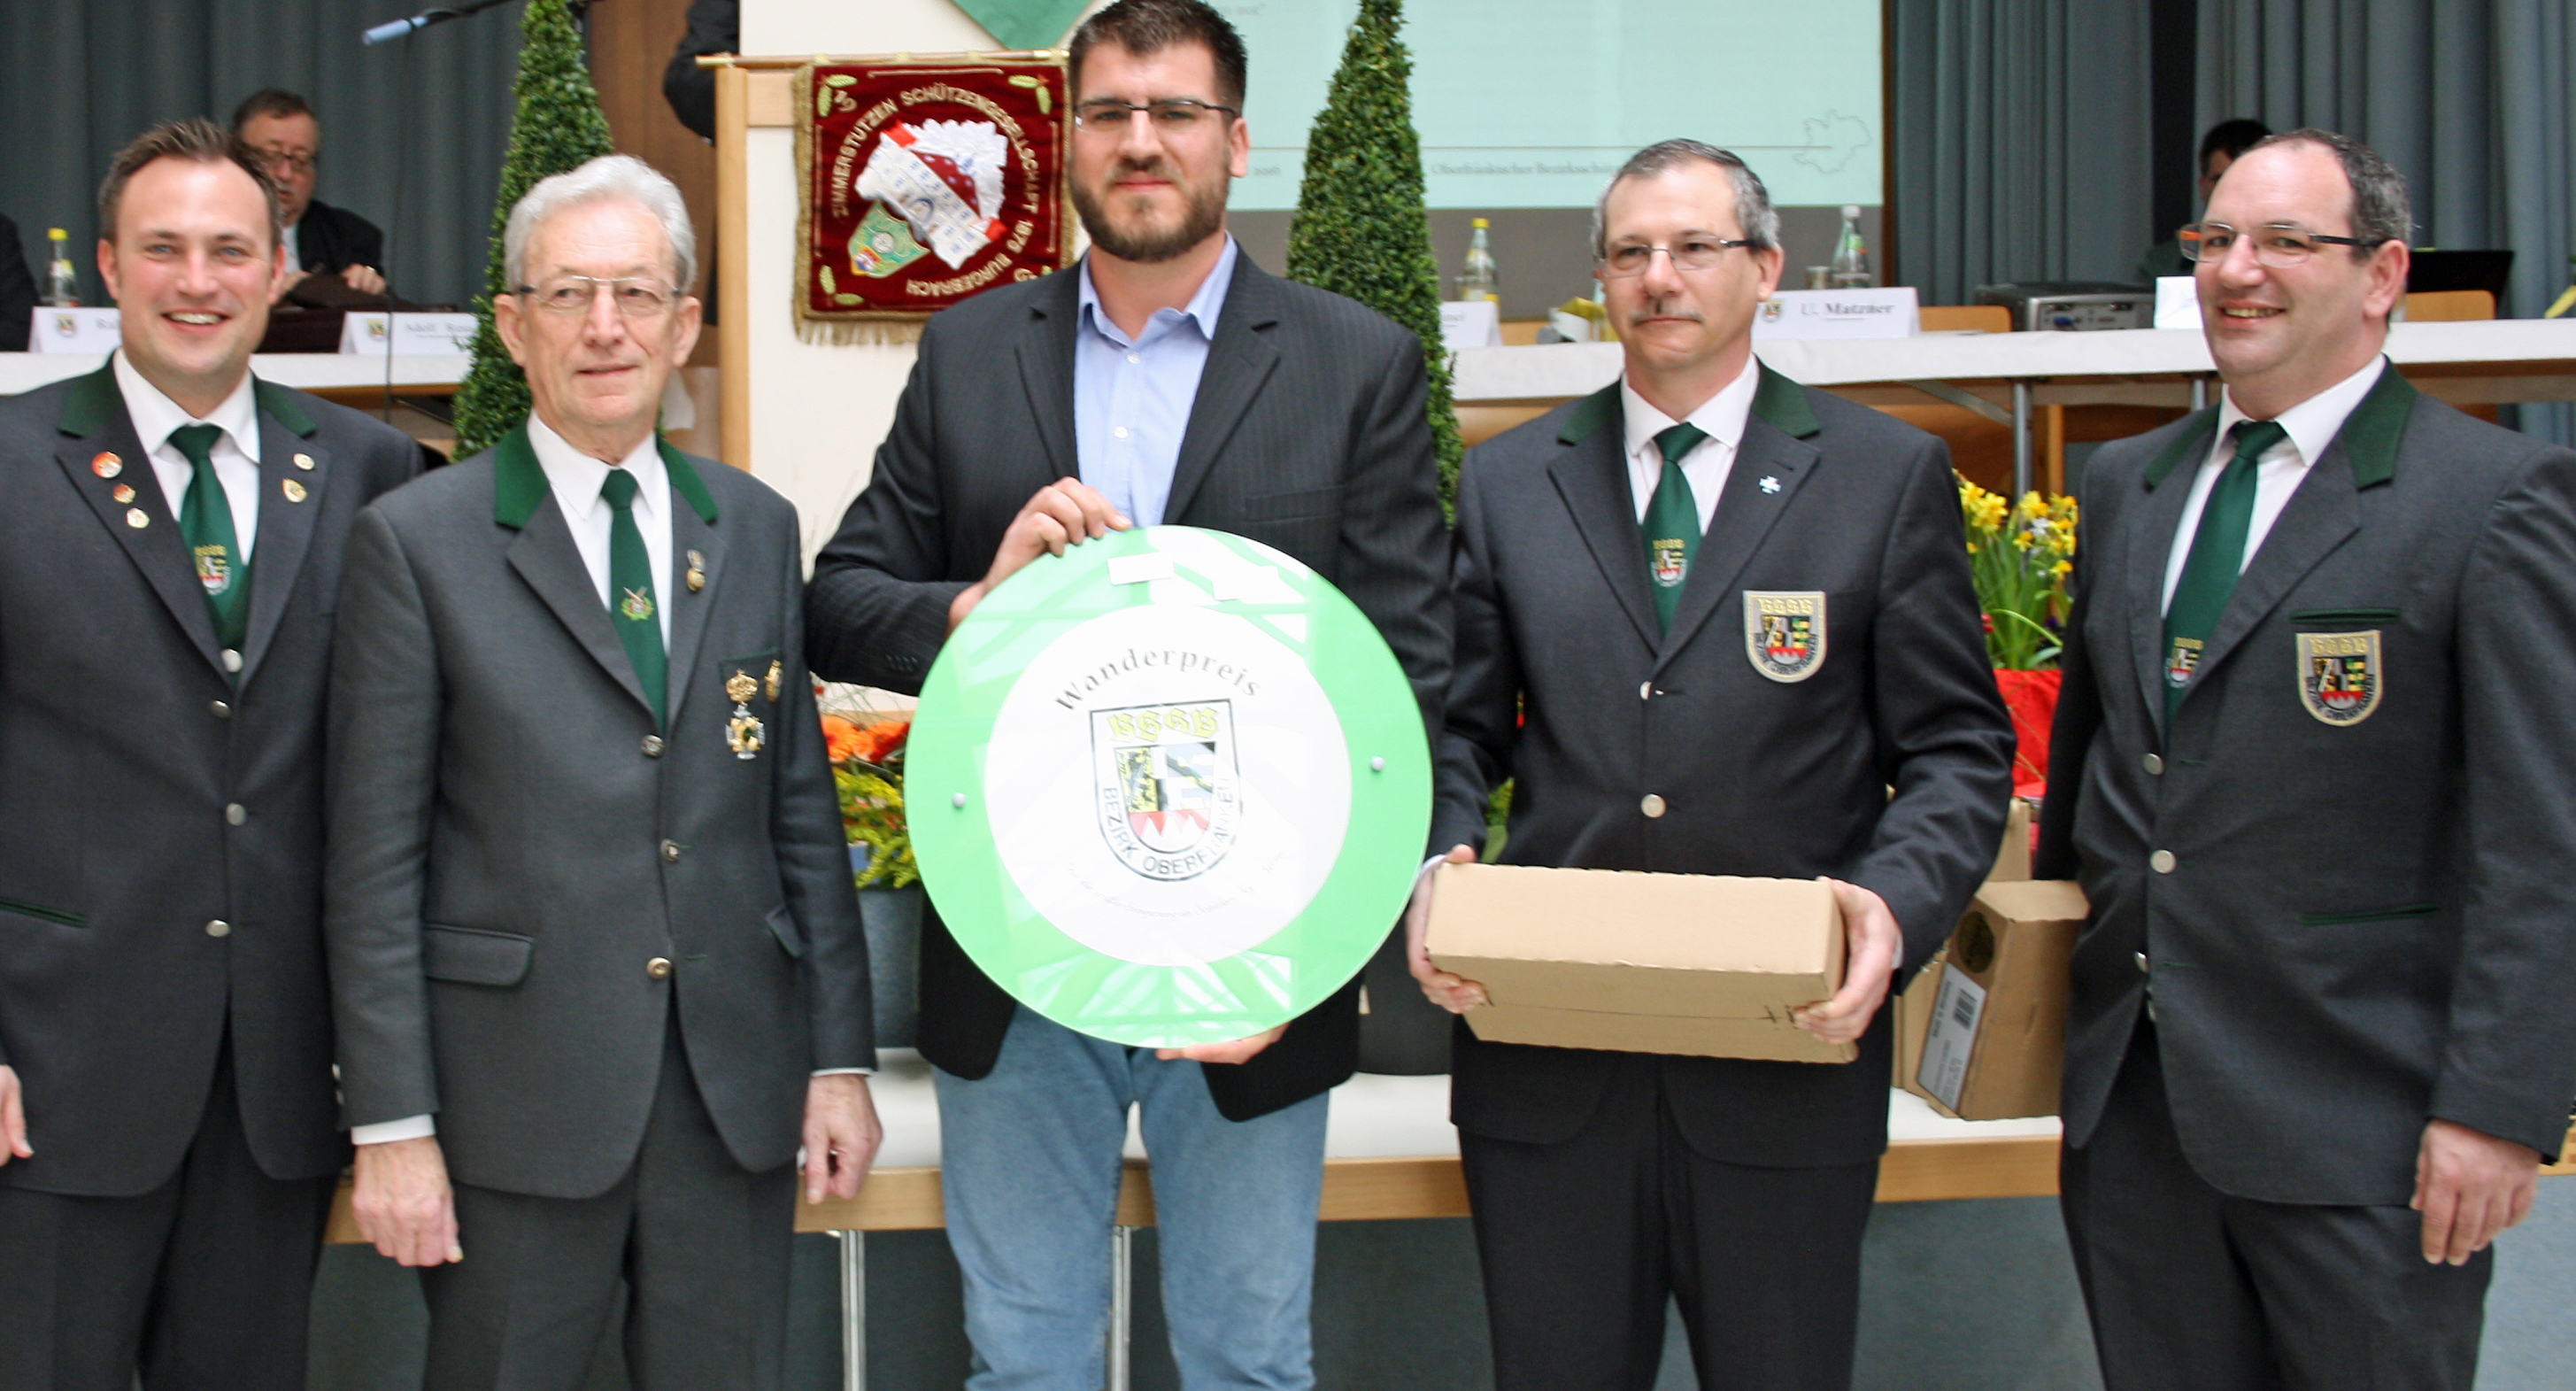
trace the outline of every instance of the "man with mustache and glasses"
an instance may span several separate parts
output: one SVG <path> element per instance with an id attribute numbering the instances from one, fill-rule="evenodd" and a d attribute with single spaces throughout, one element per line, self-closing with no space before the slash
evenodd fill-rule
<path id="1" fill-rule="evenodd" d="M 1594 223 L 1598 271 L 1624 353 L 1622 380 L 1478 447 L 1462 472 L 1454 558 L 1455 669 L 1439 744 L 1433 842 L 1465 861 L 1484 840 L 1487 795 L 1505 778 L 1517 779 L 1504 862 L 1619 870 L 1831 880 L 1849 932 L 1847 984 L 1796 1020 L 1822 1041 L 1860 1045 L 1847 1065 L 1690 1057 L 1479 1042 L 1462 1024 L 1453 1035 L 1453 1104 L 1485 1278 L 1498 1389 L 1634 1391 L 1655 1381 L 1669 1298 L 1677 1297 L 1702 1386 L 1848 1391 L 1852 1374 L 1862 1243 L 1886 1138 L 1892 1042 L 1887 993 L 1941 944 L 1994 859 L 2007 810 L 2013 739 L 1988 662 L 1946 447 L 1921 431 L 1775 374 L 1751 355 L 1751 323 L 1782 270 L 1777 218 L 1761 182 L 1732 152 L 1671 139 L 1632 155 L 1602 195 Z M 1431 966 L 1422 948 L 1432 891 L 1427 869 L 1407 919 L 1412 970 L 1434 1003 L 1461 1014 L 1484 1001 L 1482 986 Z"/>
<path id="2" fill-rule="evenodd" d="M 311 1287 L 335 1180 L 350 1154 L 337 1122 L 322 920 L 325 706 L 343 549 L 359 510 L 418 471 L 415 443 L 370 417 L 255 377 L 250 368 L 284 264 L 278 196 L 256 151 L 201 118 L 154 127 L 115 155 L 99 193 L 97 266 L 120 311 L 120 346 L 107 367 L 0 403 L 0 829 L 0 1386 L 61 1391 L 300 1391 Z"/>
<path id="3" fill-rule="evenodd" d="M 1093 246 L 1078 268 L 983 294 L 932 319 L 870 483 L 817 561 L 809 602 L 811 663 L 825 677 L 915 691 L 944 640 L 986 593 L 1035 558 L 1134 524 L 1179 523 L 1246 535 L 1290 553 L 1338 586 L 1375 622 L 1409 675 L 1429 727 L 1449 670 L 1442 531 L 1419 340 L 1362 305 L 1269 276 L 1245 257 L 1226 229 L 1227 182 L 1245 172 L 1244 49 L 1232 26 L 1200 0 L 1122 0 L 1087 20 L 1070 44 L 1072 194 Z M 1152 1053 L 1085 1038 L 1020 1007 L 965 956 L 933 914 L 922 942 L 921 1051 L 938 1067 L 947 1227 L 965 1276 L 975 1389 L 1099 1387 L 1110 1296 L 1111 1229 L 1129 1107 L 1137 1105 L 1154 1166 L 1165 1306 L 1184 1386 L 1290 1388 L 1312 1385 L 1308 1308 L 1328 1090 L 1354 1070 L 1357 1030 L 1355 985 L 1281 1029 L 1232 1043 Z"/>
<path id="4" fill-rule="evenodd" d="M 2475 1378 L 2492 1239 L 2530 1211 L 2539 1161 L 2560 1151 L 2576 1086 L 2576 902 L 2565 869 L 2576 856 L 2576 566 L 2576 453 L 2478 421 L 2417 393 L 2382 353 L 2408 268 L 2406 185 L 2384 158 L 2340 134 L 2302 129 L 2257 143 L 2227 169 L 2184 245 L 2195 254 L 2205 336 L 2225 389 L 2221 403 L 2093 456 L 2037 869 L 2082 880 L 2093 910 L 2075 948 L 2063 1097 L 2062 1204 L 2108 1388 L 2467 1387 Z"/>

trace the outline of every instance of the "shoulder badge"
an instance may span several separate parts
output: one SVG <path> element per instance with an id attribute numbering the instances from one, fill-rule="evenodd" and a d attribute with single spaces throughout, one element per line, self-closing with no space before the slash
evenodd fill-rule
<path id="1" fill-rule="evenodd" d="M 1828 638 L 1826 593 L 1819 591 L 1794 592 L 1744 591 L 1743 596 L 1746 651 L 1753 668 L 1769 680 L 1786 683 L 1800 682 L 1815 674 L 1825 658 Z"/>
<path id="2" fill-rule="evenodd" d="M 2295 633 L 2298 684 L 2301 702 L 2312 716 L 2329 726 L 2351 726 L 2368 718 L 2378 708 L 2384 688 L 2384 668 L 2380 630 L 2345 633 Z"/>

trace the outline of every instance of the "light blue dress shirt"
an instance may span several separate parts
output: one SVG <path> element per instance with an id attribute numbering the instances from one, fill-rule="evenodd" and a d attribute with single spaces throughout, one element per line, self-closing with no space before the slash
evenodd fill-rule
<path id="1" fill-rule="evenodd" d="M 1158 309 L 1139 336 L 1132 340 L 1102 311 L 1086 257 L 1079 271 L 1074 387 L 1079 477 L 1139 526 L 1162 523 L 1184 435 L 1239 251 L 1230 234 L 1217 262 L 1185 309 Z"/>

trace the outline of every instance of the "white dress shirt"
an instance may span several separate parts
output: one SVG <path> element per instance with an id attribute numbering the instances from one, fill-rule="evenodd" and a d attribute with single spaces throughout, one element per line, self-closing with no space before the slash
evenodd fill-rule
<path id="1" fill-rule="evenodd" d="M 253 559 L 260 494 L 258 413 L 249 372 L 207 418 L 194 417 L 150 383 L 120 350 L 111 356 L 115 378 L 131 421 L 151 463 L 174 520 L 181 517 L 195 464 L 168 438 L 174 431 L 192 424 L 211 424 L 222 432 L 209 450 L 216 477 L 225 494 L 243 564 Z"/>
<path id="2" fill-rule="evenodd" d="M 610 547 L 615 510 L 601 494 L 611 465 L 572 446 L 532 411 L 526 423 L 530 442 L 604 608 L 610 606 Z M 643 543 L 654 586 L 654 606 L 666 652 L 671 641 L 670 598 L 673 592 L 671 497 L 668 473 L 653 436 L 649 434 L 617 464 L 635 477 L 638 487 L 631 511 Z"/>
<path id="3" fill-rule="evenodd" d="M 1687 420 L 1708 435 L 1680 460 L 1683 473 L 1691 488 L 1702 534 L 1706 533 L 1738 452 L 1759 382 L 1759 362 L 1749 357 L 1740 375 L 1690 414 Z M 1654 437 L 1678 422 L 1646 402 L 1623 377 L 1621 382 L 1625 443 L 1636 520 L 1642 524 L 1664 470 L 1664 457 Z"/>
<path id="4" fill-rule="evenodd" d="M 2360 371 L 2276 416 L 2287 436 L 2257 457 L 2256 494 L 2238 573 L 2250 562 L 2308 471 L 2337 437 L 2347 418 L 2374 387 L 2386 365 L 2385 357 L 2376 357 Z M 2250 419 L 2228 394 L 2222 396 L 2216 440 L 2195 475 L 2168 558 L 2163 587 L 2163 608 L 2168 609 L 2177 589 L 2210 492 L 2236 451 L 2231 434 L 2237 424 Z"/>

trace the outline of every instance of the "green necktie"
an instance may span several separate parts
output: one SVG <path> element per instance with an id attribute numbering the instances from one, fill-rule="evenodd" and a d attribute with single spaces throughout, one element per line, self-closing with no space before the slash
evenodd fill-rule
<path id="1" fill-rule="evenodd" d="M 1695 497 L 1680 462 L 1708 434 L 1685 420 L 1658 433 L 1654 438 L 1664 460 L 1662 475 L 1650 499 L 1641 525 L 1660 630 L 1669 631 L 1692 559 L 1702 535 Z"/>
<path id="2" fill-rule="evenodd" d="M 2180 578 L 2165 617 L 2165 714 L 2169 725 L 2245 563 L 2247 538 L 2257 490 L 2258 457 L 2286 437 L 2286 429 L 2276 422 L 2241 421 L 2235 428 L 2236 451 L 2208 495 Z"/>
<path id="3" fill-rule="evenodd" d="M 174 430 L 168 438 L 192 463 L 192 475 L 181 506 L 180 529 L 191 556 L 194 573 L 206 593 L 220 646 L 231 651 L 241 648 L 246 630 L 251 568 L 238 546 L 230 504 L 211 463 L 211 448 L 222 432 L 212 424 L 190 424 Z"/>
<path id="4" fill-rule="evenodd" d="M 656 593 L 648 554 L 631 509 L 640 484 L 623 466 L 609 469 L 601 493 L 614 510 L 610 541 L 611 616 L 659 727 L 664 722 L 667 685 L 667 657 L 658 616 Z"/>

